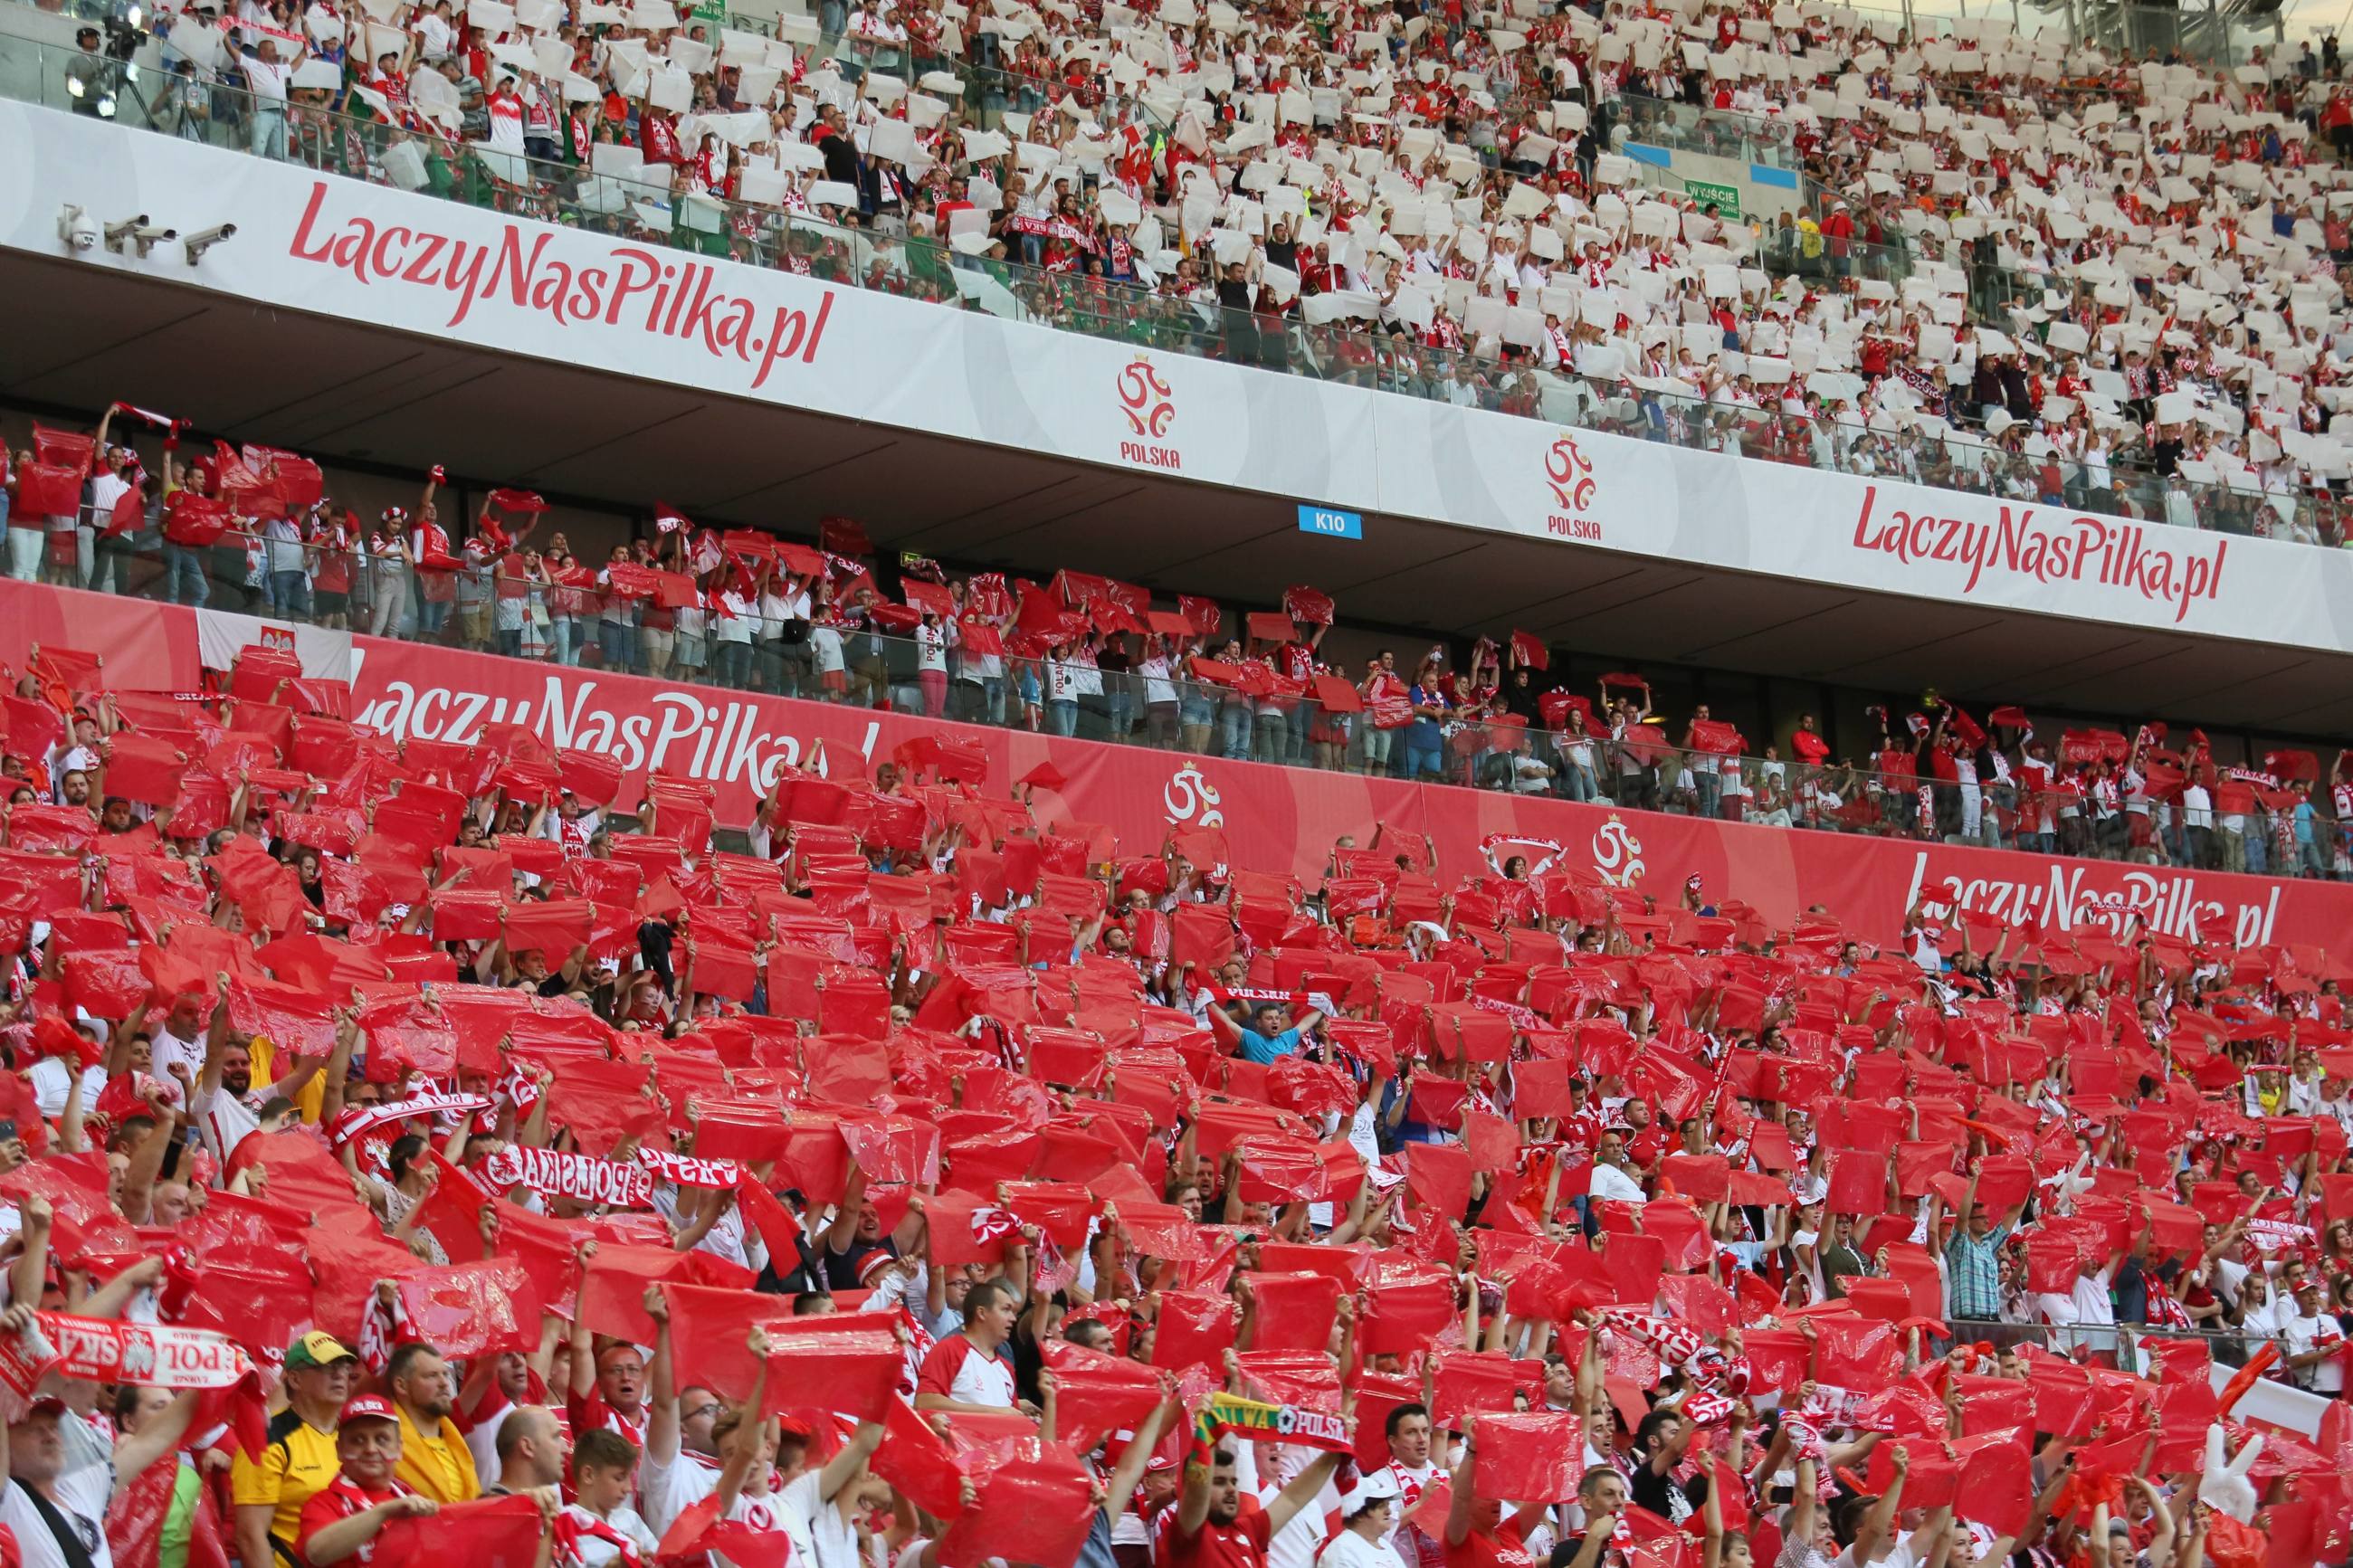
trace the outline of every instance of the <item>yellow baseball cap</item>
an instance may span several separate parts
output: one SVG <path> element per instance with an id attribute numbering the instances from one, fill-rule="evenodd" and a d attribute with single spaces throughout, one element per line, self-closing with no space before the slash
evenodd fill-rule
<path id="1" fill-rule="evenodd" d="M 289 1348 L 285 1359 L 285 1368 L 290 1371 L 304 1368 L 324 1367 L 343 1360 L 356 1360 L 356 1354 L 328 1332 L 314 1330 L 297 1338 Z"/>

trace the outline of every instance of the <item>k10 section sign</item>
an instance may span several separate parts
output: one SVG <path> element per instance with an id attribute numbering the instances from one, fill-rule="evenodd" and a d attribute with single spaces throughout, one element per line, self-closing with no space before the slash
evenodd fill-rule
<path id="1" fill-rule="evenodd" d="M 239 231 L 189 268 L 168 246 L 143 260 L 95 251 L 72 264 L 131 273 L 345 321 L 1115 469 L 1256 491 L 1335 512 L 1402 517 L 1543 540 L 1566 552 L 1599 550 L 1946 602 L 2333 652 L 2353 652 L 2353 554 L 2255 538 L 2234 538 L 1722 455 L 1103 340 L 519 218 L 14 102 L 0 104 L 0 245 L 55 258 L 58 206 L 147 214 L 186 233 L 229 220 Z M 1564 553 L 1564 588 L 1578 570 Z"/>
<path id="2" fill-rule="evenodd" d="M 790 768 L 839 780 L 868 777 L 909 741 L 943 737 L 974 739 L 987 757 L 988 777 L 971 787 L 999 801 L 1030 768 L 1048 761 L 1068 782 L 1036 801 L 1041 817 L 1107 826 L 1125 856 L 1157 854 L 1174 827 L 1221 828 L 1238 867 L 1293 873 L 1317 886 L 1337 839 L 1368 843 L 1375 829 L 1412 841 L 1429 836 L 1449 881 L 1478 868 L 1491 839 L 1510 837 L 1526 853 L 1670 899 L 1694 875 L 1709 898 L 1740 898 L 1780 925 L 1821 902 L 1865 936 L 1892 941 L 1913 902 L 2057 927 L 2122 931 L 2132 919 L 2186 938 L 2343 946 L 2353 928 L 2353 886 L 2153 868 L 1736 824 L 1291 768 L 929 721 L 909 715 L 558 668 L 361 637 L 355 639 L 354 718 L 386 734 L 474 744 L 516 725 L 550 745 L 603 752 L 621 763 L 625 807 L 651 770 L 713 784 L 721 824 L 742 827 Z"/>

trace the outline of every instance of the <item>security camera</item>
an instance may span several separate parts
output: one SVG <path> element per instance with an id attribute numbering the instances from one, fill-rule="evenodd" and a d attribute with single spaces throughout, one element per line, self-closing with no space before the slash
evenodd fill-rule
<path id="1" fill-rule="evenodd" d="M 136 218 L 108 226 L 105 231 L 105 242 L 109 249 L 118 254 L 133 254 L 143 261 L 156 244 L 175 237 L 176 231 L 169 227 L 153 224 L 144 214 Z"/>
<path id="2" fill-rule="evenodd" d="M 99 226 L 88 216 L 83 207 L 67 204 L 60 211 L 58 227 L 60 240 L 77 252 L 88 252 L 96 247 L 100 238 Z"/>
<path id="3" fill-rule="evenodd" d="M 197 264 L 204 252 L 215 245 L 233 237 L 237 231 L 237 226 L 231 222 L 199 231 L 185 237 L 183 241 L 188 264 L 194 266 Z"/>

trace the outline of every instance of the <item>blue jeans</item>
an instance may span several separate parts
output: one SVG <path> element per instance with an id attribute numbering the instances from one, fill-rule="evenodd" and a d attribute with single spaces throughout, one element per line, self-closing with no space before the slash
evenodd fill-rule
<path id="1" fill-rule="evenodd" d="M 1109 738 L 1114 742 L 1125 742 L 1133 731 L 1134 698 L 1132 691 L 1123 689 L 1107 694 L 1108 719 L 1110 730 Z"/>
<path id="2" fill-rule="evenodd" d="M 209 586 L 204 561 L 204 551 L 166 542 L 164 547 L 166 567 L 167 595 L 171 603 L 204 606 L 209 599 Z M 183 600 L 182 586 L 184 582 L 189 586 L 189 595 Z"/>
<path id="3" fill-rule="evenodd" d="M 1409 781 L 1427 776 L 1437 778 L 1444 776 L 1443 745 L 1440 740 L 1418 741 L 1409 736 L 1405 756 L 1405 776 Z"/>
<path id="4" fill-rule="evenodd" d="M 1050 733 L 1066 738 L 1075 736 L 1078 715 L 1078 704 L 1072 699 L 1055 699 L 1047 703 Z"/>
<path id="5" fill-rule="evenodd" d="M 271 603 L 280 616 L 308 617 L 311 607 L 310 584 L 307 574 L 300 569 L 287 571 L 272 571 L 269 575 Z"/>
<path id="6" fill-rule="evenodd" d="M 417 627 L 419 636 L 433 636 L 438 634 L 446 624 L 451 601 L 427 599 L 419 595 L 417 605 Z"/>
<path id="7" fill-rule="evenodd" d="M 637 626 L 607 620 L 600 620 L 600 643 L 606 668 L 618 671 L 633 670 L 637 662 Z"/>
<path id="8" fill-rule="evenodd" d="M 752 645 L 747 641 L 721 640 L 716 646 L 716 678 L 721 684 L 742 689 L 748 684 L 751 667 Z"/>
<path id="9" fill-rule="evenodd" d="M 1721 774 L 1715 772 L 1694 772 L 1694 779 L 1697 799 L 1699 816 L 1712 819 L 1721 816 Z"/>
<path id="10" fill-rule="evenodd" d="M 1598 783 L 1594 772 L 1590 766 L 1563 760 L 1562 779 L 1566 794 L 1571 801 L 1590 802 L 1599 795 Z"/>
<path id="11" fill-rule="evenodd" d="M 1257 716 L 1257 750 L 1259 760 L 1275 763 L 1282 763 L 1293 760 L 1288 748 L 1288 717 L 1281 713 L 1262 713 Z"/>
<path id="12" fill-rule="evenodd" d="M 1220 714 L 1221 755 L 1229 759 L 1247 760 L 1250 755 L 1251 710 L 1246 702 L 1229 701 L 1224 705 Z"/>
<path id="13" fill-rule="evenodd" d="M 575 617 L 566 615 L 551 616 L 551 644 L 554 662 L 569 667 L 577 665 L 579 649 L 575 642 L 578 623 Z"/>
<path id="14" fill-rule="evenodd" d="M 251 152 L 256 156 L 275 161 L 285 161 L 288 155 L 288 131 L 286 109 L 281 100 L 279 103 L 257 106 L 249 129 Z"/>

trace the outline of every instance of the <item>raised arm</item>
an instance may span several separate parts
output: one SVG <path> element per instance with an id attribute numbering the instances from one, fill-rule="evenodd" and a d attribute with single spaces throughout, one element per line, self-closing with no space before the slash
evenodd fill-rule
<path id="1" fill-rule="evenodd" d="M 769 1371 L 770 1342 L 764 1328 L 756 1324 L 748 1331 L 745 1344 L 756 1361 L 756 1372 L 746 1403 L 747 1416 L 731 1436 L 715 1489 L 721 1517 L 725 1517 L 733 1509 L 762 1447 L 762 1429 L 765 1419 L 761 1414 Z M 676 1420 L 675 1397 L 673 1394 L 671 1414 L 673 1427 Z M 665 1342 L 669 1332 L 666 1316 L 663 1324 Z"/>
<path id="2" fill-rule="evenodd" d="M 113 1463 L 118 1483 L 128 1481 L 175 1451 L 189 1427 L 198 1396 L 197 1389 L 179 1390 L 168 1406 L 135 1434 L 120 1438 L 113 1448 Z"/>
<path id="3" fill-rule="evenodd" d="M 680 1416 L 677 1392 L 674 1386 L 674 1360 L 667 1300 L 659 1286 L 650 1286 L 643 1294 L 642 1306 L 658 1329 L 654 1355 L 647 1369 L 649 1409 L 645 1454 L 650 1463 L 666 1467 L 677 1459 L 680 1450 Z"/>
<path id="4" fill-rule="evenodd" d="M 1906 1446 L 1898 1443 L 1889 1450 L 1893 1475 L 1887 1489 L 1873 1504 L 1858 1525 L 1852 1550 L 1856 1564 L 1870 1564 L 1882 1543 L 1886 1541 L 1900 1510 L 1900 1499 L 1908 1468 L 1908 1451 Z"/>
<path id="5" fill-rule="evenodd" d="M 1310 1505 L 1336 1468 L 1342 1456 L 1335 1452 L 1327 1452 L 1321 1455 L 1298 1474 L 1266 1508 L 1270 1534 L 1280 1533 L 1300 1512 Z"/>

